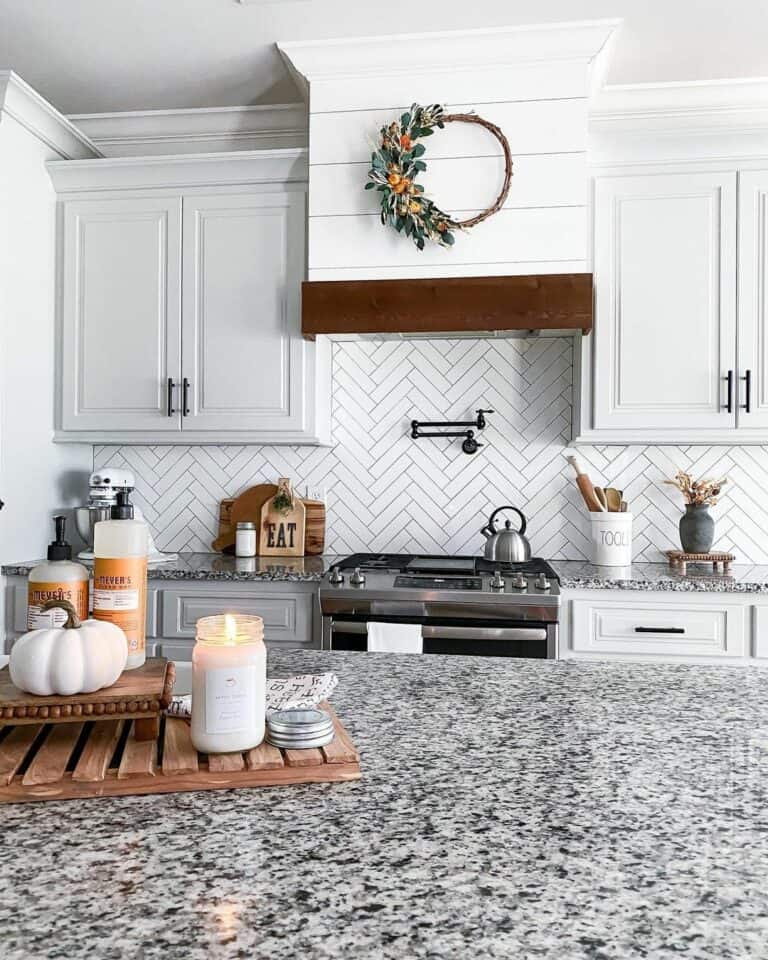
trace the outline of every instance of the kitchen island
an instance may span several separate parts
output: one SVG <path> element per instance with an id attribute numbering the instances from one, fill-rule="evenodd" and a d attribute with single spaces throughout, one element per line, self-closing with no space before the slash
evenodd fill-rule
<path id="1" fill-rule="evenodd" d="M 0 929 L 3 960 L 106 958 L 398 958 L 694 958 L 730 959 L 766 956 L 768 929 L 768 673 L 751 668 L 484 659 L 270 651 L 270 675 L 334 669 L 341 681 L 333 703 L 362 753 L 363 779 L 355 783 L 7 806 L 2 809 Z"/>

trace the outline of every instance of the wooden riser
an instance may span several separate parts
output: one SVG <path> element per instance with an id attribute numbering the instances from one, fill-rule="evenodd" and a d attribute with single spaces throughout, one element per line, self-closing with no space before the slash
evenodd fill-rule
<path id="1" fill-rule="evenodd" d="M 38 728 L 45 723 L 68 724 L 77 725 L 80 730 L 86 721 L 106 719 L 113 720 L 133 719 L 139 721 L 133 728 L 138 731 L 138 739 L 155 739 L 158 735 L 160 714 L 170 704 L 175 675 L 175 665 L 165 658 L 149 658 L 140 668 L 124 671 L 113 685 L 91 693 L 71 695 L 36 696 L 20 690 L 12 683 L 8 666 L 0 670 L 0 727 L 28 725 Z"/>
<path id="2" fill-rule="evenodd" d="M 131 720 L 103 720 L 91 724 L 31 725 L 8 727 L 0 742 L 0 803 L 13 803 L 266 786 L 355 780 L 361 777 L 358 754 L 347 733 L 330 706 L 326 702 L 320 706 L 334 719 L 335 739 L 324 748 L 308 750 L 280 750 L 265 743 L 252 750 L 233 754 L 199 754 L 192 745 L 188 723 L 179 718 L 165 718 L 159 738 L 152 741 L 137 740 Z"/>

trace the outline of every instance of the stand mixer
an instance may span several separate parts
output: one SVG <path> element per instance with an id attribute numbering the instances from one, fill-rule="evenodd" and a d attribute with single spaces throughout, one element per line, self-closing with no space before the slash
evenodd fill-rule
<path id="1" fill-rule="evenodd" d="M 82 560 L 93 560 L 94 527 L 97 522 L 110 518 L 111 508 L 117 501 L 117 494 L 124 491 L 131 492 L 135 489 L 135 476 L 131 471 L 117 468 L 108 468 L 91 474 L 89 478 L 89 495 L 87 505 L 74 510 L 76 528 L 80 537 L 88 546 L 77 555 Z M 167 554 L 158 552 L 150 532 L 149 540 L 148 563 L 157 563 L 176 559 L 177 554 Z M 140 507 L 134 506 L 134 515 L 136 519 L 144 519 Z"/>

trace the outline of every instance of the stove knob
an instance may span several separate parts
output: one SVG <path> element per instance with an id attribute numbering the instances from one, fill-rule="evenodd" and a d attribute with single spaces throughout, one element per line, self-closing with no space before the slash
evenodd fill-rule
<path id="1" fill-rule="evenodd" d="M 335 585 L 339 585 L 344 583 L 344 576 L 340 571 L 338 566 L 333 566 L 330 572 L 329 577 L 329 583 Z"/>
<path id="2" fill-rule="evenodd" d="M 542 571 L 537 577 L 534 583 L 536 589 L 545 591 L 551 589 L 551 583 Z"/>
<path id="3" fill-rule="evenodd" d="M 517 589 L 526 589 L 528 585 L 528 581 L 523 575 L 522 573 L 516 573 L 512 579 L 512 585 Z"/>
<path id="4" fill-rule="evenodd" d="M 501 574 L 501 570 L 495 570 L 494 574 L 489 583 L 489 585 L 492 589 L 503 590 L 505 587 L 505 581 Z"/>
<path id="5" fill-rule="evenodd" d="M 350 584 L 357 586 L 361 586 L 365 584 L 366 580 L 365 574 L 361 572 L 361 568 L 356 567 L 353 572 L 350 576 Z"/>

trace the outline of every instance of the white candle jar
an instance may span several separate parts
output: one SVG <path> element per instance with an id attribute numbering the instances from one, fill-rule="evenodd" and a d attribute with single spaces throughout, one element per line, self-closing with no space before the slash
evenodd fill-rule
<path id="1" fill-rule="evenodd" d="M 256 616 L 227 615 L 202 618 L 197 621 L 196 640 L 192 658 L 192 697 L 191 740 L 196 749 L 206 753 L 223 753 L 244 751 L 260 745 L 265 734 L 266 696 L 266 650 L 263 640 L 263 619 Z"/>

